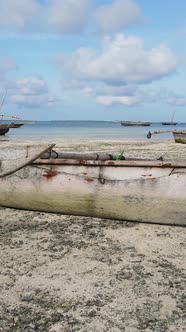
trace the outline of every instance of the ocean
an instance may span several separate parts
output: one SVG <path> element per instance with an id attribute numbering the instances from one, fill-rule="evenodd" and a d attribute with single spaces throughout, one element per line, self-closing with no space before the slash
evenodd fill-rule
<path id="1" fill-rule="evenodd" d="M 0 140 L 13 141 L 33 140 L 34 141 L 46 141 L 55 143 L 55 141 L 60 140 L 127 140 L 131 140 L 135 141 L 142 140 L 147 140 L 146 136 L 149 130 L 151 131 L 164 130 L 170 130 L 177 129 L 186 130 L 186 123 L 179 123 L 175 126 L 164 126 L 160 123 L 154 123 L 148 127 L 125 127 L 121 125 L 121 122 L 117 121 L 56 121 L 39 121 L 32 123 L 28 123 L 23 126 L 19 128 L 11 128 L 7 134 L 3 136 L 0 136 Z M 166 134 L 153 135 L 151 140 L 162 140 L 173 139 L 171 132 Z"/>

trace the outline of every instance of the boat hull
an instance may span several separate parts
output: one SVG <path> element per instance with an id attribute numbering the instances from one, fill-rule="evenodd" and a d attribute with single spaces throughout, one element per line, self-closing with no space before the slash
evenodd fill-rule
<path id="1" fill-rule="evenodd" d="M 180 132 L 176 131 L 173 131 L 173 134 L 175 142 L 178 143 L 186 144 L 186 131 L 178 131 Z"/>
<path id="2" fill-rule="evenodd" d="M 162 125 L 177 125 L 177 123 L 175 122 L 162 122 Z"/>
<path id="3" fill-rule="evenodd" d="M 8 207 L 74 215 L 97 217 L 111 219 L 117 219 L 141 222 L 157 223 L 162 224 L 186 225 L 186 168 L 161 167 L 128 167 L 105 165 L 93 165 L 48 165 L 46 160 L 44 164 L 37 163 L 26 167 L 11 175 L 0 178 L 0 205 Z"/>
<path id="4" fill-rule="evenodd" d="M 25 124 L 23 123 L 11 123 L 10 126 L 10 128 L 19 128 Z"/>
<path id="5" fill-rule="evenodd" d="M 137 122 L 127 121 L 123 121 L 122 120 L 121 125 L 126 126 L 149 126 L 152 124 L 149 122 Z"/>
<path id="6" fill-rule="evenodd" d="M 10 128 L 9 125 L 0 125 L 0 135 L 4 135 L 8 132 Z"/>

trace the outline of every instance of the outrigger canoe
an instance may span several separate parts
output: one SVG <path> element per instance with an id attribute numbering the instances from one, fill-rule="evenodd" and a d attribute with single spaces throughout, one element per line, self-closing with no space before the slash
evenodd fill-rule
<path id="1" fill-rule="evenodd" d="M 174 137 L 175 142 L 178 143 L 186 144 L 186 131 L 184 130 L 180 131 L 182 130 L 177 131 L 179 130 L 175 131 L 172 132 Z"/>
<path id="2" fill-rule="evenodd" d="M 153 132 L 149 131 L 147 135 L 148 140 L 149 139 L 153 136 L 151 135 L 157 134 L 172 133 L 174 138 L 175 142 L 178 143 L 186 144 L 186 130 L 164 130 L 166 131 L 158 130 L 160 131 L 155 131 Z"/>
<path id="3" fill-rule="evenodd" d="M 140 160 L 136 159 L 113 160 L 112 155 L 65 153 L 52 150 L 53 145 L 44 145 L 30 146 L 12 146 L 9 150 L 5 147 L 0 149 L 0 206 L 73 215 L 97 217 L 142 222 L 179 225 L 186 226 L 186 161 Z"/>
<path id="4" fill-rule="evenodd" d="M 0 124 L 0 135 L 4 135 L 9 131 L 10 127 L 9 125 L 5 124 Z"/>
<path id="5" fill-rule="evenodd" d="M 138 122 L 130 121 L 121 121 L 121 125 L 126 126 L 150 126 L 151 124 L 151 122 L 144 122 L 136 121 Z"/>

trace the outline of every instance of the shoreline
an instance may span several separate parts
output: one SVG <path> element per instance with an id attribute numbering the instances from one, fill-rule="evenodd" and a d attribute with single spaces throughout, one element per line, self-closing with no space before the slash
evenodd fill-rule
<path id="1" fill-rule="evenodd" d="M 102 332 L 173 331 L 183 332 L 185 328 L 184 322 L 186 311 L 184 291 L 185 287 L 186 265 L 184 261 L 186 253 L 186 228 L 174 226 L 169 226 L 84 217 L 70 216 L 4 208 L 0 207 L 0 273 L 1 277 L 0 286 L 0 317 L 0 332 L 24 331 L 69 332 Z M 138 142 L 114 141 L 79 141 L 73 142 L 58 140 L 55 148 L 67 151 L 89 151 L 118 152 L 124 148 L 126 157 L 157 158 L 162 155 L 166 159 L 186 159 L 186 146 L 168 141 L 155 142 L 143 141 Z M 3 142 L 7 145 L 12 144 L 38 144 L 31 141 L 23 142 Z"/>
<path id="2" fill-rule="evenodd" d="M 161 156 L 166 159 L 186 160 L 186 145 L 177 143 L 171 140 L 152 141 L 150 140 L 133 141 L 127 140 L 89 140 L 59 140 L 33 141 L 29 140 L 17 141 L 8 141 L 0 141 L 0 146 L 4 146 L 8 148 L 8 146 L 17 145 L 25 145 L 50 144 L 55 144 L 55 148 L 59 150 L 69 152 L 73 151 L 80 152 L 84 151 L 89 152 L 103 152 L 118 153 L 124 149 L 124 155 L 130 158 L 143 158 L 156 159 Z"/>

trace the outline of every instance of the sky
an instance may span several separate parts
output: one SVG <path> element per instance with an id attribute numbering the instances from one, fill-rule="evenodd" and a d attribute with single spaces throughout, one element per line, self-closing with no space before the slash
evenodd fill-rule
<path id="1" fill-rule="evenodd" d="M 39 120 L 97 120 L 116 121 L 125 120 L 158 121 L 170 121 L 174 113 L 174 120 L 186 123 L 186 0 L 178 0 L 71 0 L 0 0 L 0 103 L 4 100 L 0 113 L 13 116 L 17 115 L 24 119 Z"/>

